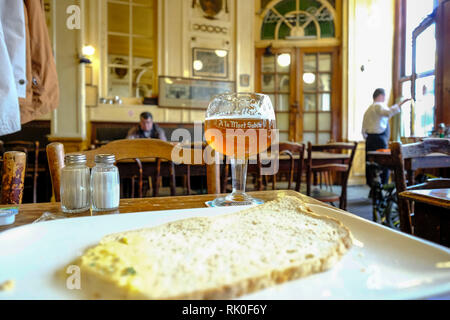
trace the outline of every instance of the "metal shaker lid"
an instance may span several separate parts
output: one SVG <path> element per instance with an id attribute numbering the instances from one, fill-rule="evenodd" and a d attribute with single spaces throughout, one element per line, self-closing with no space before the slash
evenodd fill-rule
<path id="1" fill-rule="evenodd" d="M 115 155 L 111 154 L 99 154 L 95 156 L 95 163 L 109 164 L 113 164 L 116 162 Z"/>
<path id="2" fill-rule="evenodd" d="M 65 163 L 68 164 L 82 164 L 86 163 L 86 155 L 82 154 L 70 154 L 65 156 Z"/>

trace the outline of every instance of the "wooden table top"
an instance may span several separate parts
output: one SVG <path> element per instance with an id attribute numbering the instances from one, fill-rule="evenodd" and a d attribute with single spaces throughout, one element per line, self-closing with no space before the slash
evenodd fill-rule
<path id="1" fill-rule="evenodd" d="M 410 158 L 404 159 L 405 169 L 410 170 L 422 169 L 429 168 L 440 168 L 449 167 L 450 163 L 450 156 L 445 154 L 437 153 L 432 153 L 422 157 Z M 381 165 L 393 168 L 394 163 L 390 152 L 375 151 L 371 151 L 367 153 L 368 161 L 373 161 L 378 163 Z"/>
<path id="2" fill-rule="evenodd" d="M 450 209 L 450 189 L 432 189 L 428 190 L 419 190 L 407 191 L 400 193 L 400 197 L 413 201 L 425 203 L 429 205 L 441 207 L 448 209 Z"/>
<path id="3" fill-rule="evenodd" d="M 366 154 L 376 156 L 384 156 L 389 157 L 391 156 L 391 152 L 389 151 L 370 151 Z M 426 157 L 440 157 L 445 156 L 443 157 L 448 157 L 448 155 L 441 153 L 431 153 L 425 156 Z"/>
<path id="4" fill-rule="evenodd" d="M 218 195 L 197 195 L 193 196 L 161 197 L 157 198 L 129 199 L 121 199 L 119 210 L 105 213 L 92 213 L 88 211 L 80 214 L 63 214 L 67 217 L 72 218 L 95 215 L 119 214 L 142 212 L 198 208 L 206 208 L 205 202 L 215 199 Z M 32 223 L 46 212 L 62 215 L 60 203 L 52 203 L 24 204 L 19 206 L 19 212 L 16 216 L 16 220 L 14 224 L 7 226 L 0 227 L 0 232 L 20 226 Z M 273 200 L 287 195 L 299 197 L 306 202 L 311 204 L 327 205 L 312 198 L 303 195 L 292 190 L 286 190 L 284 191 L 272 191 L 250 192 L 248 193 L 257 198 L 267 201 Z M 2 205 L 0 208 L 11 207 L 10 205 Z"/>

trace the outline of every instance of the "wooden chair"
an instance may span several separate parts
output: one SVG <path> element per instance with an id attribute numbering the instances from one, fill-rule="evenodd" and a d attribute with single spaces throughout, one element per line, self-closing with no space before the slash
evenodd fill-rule
<path id="1" fill-rule="evenodd" d="M 12 204 L 16 205 L 22 203 L 25 176 L 26 168 L 26 155 L 24 152 L 14 151 L 8 151 L 3 154 L 2 163 L 2 179 L 1 200 L 1 204 L 7 205 Z"/>
<path id="2" fill-rule="evenodd" d="M 26 153 L 27 165 L 25 176 L 25 178 L 32 182 L 30 184 L 26 183 L 25 188 L 31 187 L 32 193 L 32 199 L 33 203 L 37 203 L 37 190 L 38 186 L 39 166 L 39 141 L 9 141 L 3 143 L 3 149 L 6 151 L 18 151 Z"/>
<path id="3" fill-rule="evenodd" d="M 92 167 L 95 165 L 94 160 L 96 154 L 114 154 L 117 160 L 154 158 L 162 160 L 172 161 L 187 165 L 191 165 L 195 159 L 201 161 L 206 167 L 208 186 L 208 193 L 212 194 L 216 194 L 220 193 L 220 182 L 219 165 L 217 159 L 217 155 L 211 150 L 206 150 L 207 157 L 203 157 L 203 149 L 197 149 L 182 147 L 156 139 L 136 139 L 132 140 L 119 140 L 111 142 L 97 149 L 82 152 L 78 152 L 86 155 L 87 159 L 87 166 Z M 54 195 L 56 201 L 60 201 L 60 172 L 62 167 L 64 167 L 64 146 L 60 143 L 52 143 L 47 146 L 47 154 Z M 172 159 L 172 154 L 180 155 L 178 159 Z"/>
<path id="4" fill-rule="evenodd" d="M 347 143 L 343 143 L 339 142 L 322 145 L 312 145 L 309 141 L 307 151 L 308 155 L 307 162 L 307 195 L 323 202 L 332 203 L 339 201 L 339 208 L 345 210 L 347 207 L 347 186 L 350 173 L 357 146 L 357 142 Z M 341 177 L 340 181 L 341 187 L 341 194 L 339 195 L 335 193 L 319 189 L 319 190 L 312 192 L 311 188 L 313 175 L 319 174 L 324 172 L 330 173 L 337 172 L 341 172 Z M 332 163 L 313 166 L 312 163 L 312 152 L 350 152 L 350 157 L 341 163 Z"/>
<path id="5" fill-rule="evenodd" d="M 280 188 L 279 183 L 277 186 L 277 175 L 287 174 L 287 185 L 287 190 L 292 189 L 293 182 L 295 181 L 295 191 L 300 192 L 302 175 L 303 173 L 303 167 L 305 148 L 306 145 L 292 142 L 280 142 L 276 148 L 272 148 L 271 150 L 278 150 L 278 154 L 273 156 L 282 156 L 290 158 L 288 162 L 283 159 L 283 162 L 279 162 L 279 166 L 276 174 L 272 175 L 272 190 L 282 189 L 286 189 L 286 188 Z M 263 179 L 267 186 L 267 179 L 269 175 L 261 176 L 261 171 L 263 167 L 260 155 L 258 154 L 257 160 L 258 164 L 258 189 L 263 191 Z M 289 163 L 288 167 L 282 164 L 286 164 Z"/>
<path id="6" fill-rule="evenodd" d="M 167 165 L 166 163 L 162 163 L 161 159 L 157 159 L 155 163 L 151 164 L 155 166 L 157 173 L 155 176 L 159 176 L 159 179 L 154 179 L 154 177 L 144 177 L 144 166 L 149 165 L 136 158 L 135 161 L 138 169 L 138 173 L 131 177 L 131 194 L 135 196 L 136 188 L 140 198 L 142 198 L 145 191 L 151 189 L 155 197 L 160 195 L 162 189 L 162 194 L 167 195 L 168 193 L 172 196 L 180 194 L 190 195 L 194 192 L 191 187 L 191 177 L 201 175 L 206 176 L 206 170 L 205 166 L 197 164 L 186 164 L 182 166 L 177 166 L 176 170 L 172 162 L 169 167 L 169 190 L 162 188 L 161 165 Z M 201 148 L 202 154 L 207 147 L 207 144 L 203 142 L 193 142 L 181 145 L 182 148 L 194 149 L 197 153 Z M 176 177 L 181 177 L 183 187 L 176 187 Z"/>
<path id="7" fill-rule="evenodd" d="M 405 160 L 411 161 L 418 158 L 422 158 L 434 153 L 450 155 L 450 139 L 424 139 L 422 142 L 402 145 L 400 142 L 393 142 L 390 146 L 394 172 L 394 176 L 397 193 L 398 194 L 407 190 L 407 179 L 405 175 Z M 400 229 L 404 232 L 411 234 L 413 234 L 410 205 L 408 201 L 400 198 L 398 201 L 398 205 L 400 220 Z M 441 168 L 450 167 L 450 161 L 444 162 L 441 163 Z M 433 159 L 430 156 L 430 161 Z M 413 173 L 408 174 L 413 176 Z"/>

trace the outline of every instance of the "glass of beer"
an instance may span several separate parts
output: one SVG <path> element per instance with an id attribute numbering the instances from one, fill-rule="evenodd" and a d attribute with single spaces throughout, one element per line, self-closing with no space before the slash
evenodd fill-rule
<path id="1" fill-rule="evenodd" d="M 267 95 L 252 93 L 229 93 L 215 96 L 210 103 L 206 112 L 205 129 L 205 137 L 208 144 L 216 151 L 230 159 L 232 174 L 232 193 L 225 197 L 217 198 L 212 202 L 212 206 L 226 206 L 259 204 L 264 202 L 254 198 L 245 193 L 248 159 L 261 153 L 267 150 L 270 146 L 275 134 L 275 113 L 270 99 Z"/>

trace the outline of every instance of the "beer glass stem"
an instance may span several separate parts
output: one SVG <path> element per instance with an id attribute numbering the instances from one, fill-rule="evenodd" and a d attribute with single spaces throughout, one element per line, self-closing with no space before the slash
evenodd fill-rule
<path id="1" fill-rule="evenodd" d="M 232 180 L 232 184 L 233 190 L 231 194 L 233 198 L 245 196 L 245 192 L 247 173 L 247 159 L 243 159 L 231 158 Z"/>

